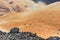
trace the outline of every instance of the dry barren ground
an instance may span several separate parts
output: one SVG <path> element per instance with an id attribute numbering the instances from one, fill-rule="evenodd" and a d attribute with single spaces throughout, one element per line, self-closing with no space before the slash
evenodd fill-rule
<path id="1" fill-rule="evenodd" d="M 23 31 L 26 32 L 26 31 L 32 32 L 32 33 L 37 33 L 37 35 L 44 38 L 47 38 L 51 36 L 59 36 L 60 37 L 60 2 L 57 2 L 46 6 L 45 4 L 42 4 L 43 6 L 42 6 L 43 8 L 42 8 L 38 6 L 38 8 L 35 9 L 36 8 L 30 10 L 30 9 L 24 8 L 24 5 L 23 4 L 26 4 L 24 3 L 26 0 L 25 1 L 24 0 L 22 4 L 23 6 L 21 6 L 22 10 L 26 10 L 22 12 L 16 12 L 12 10 L 11 6 L 9 5 L 9 7 L 8 8 L 10 8 L 10 10 L 12 10 L 13 11 L 7 12 L 6 14 L 0 17 L 0 28 L 1 28 L 1 30 L 5 30 L 6 32 L 9 32 L 11 28 L 16 27 L 20 28 L 20 31 Z M 19 5 L 19 8 L 22 0 L 20 1 L 19 4 L 17 4 L 17 1 L 16 2 L 17 5 Z M 30 7 L 29 4 L 28 5 L 29 7 L 28 8 L 31 8 L 32 6 Z M 32 2 L 32 5 L 36 3 Z M 4 14 L 5 12 L 3 13 Z M 13 0 L 14 1 L 14 0 Z M 27 0 L 28 1 L 28 0 Z M 2 3 L 3 3 L 3 2 Z M 39 5 L 39 4 L 38 4 Z M 7 6 L 7 5 L 6 6 Z M 44 7 L 43 6 L 44 6 Z M 1 14 L 2 14 L 2 13 Z"/>

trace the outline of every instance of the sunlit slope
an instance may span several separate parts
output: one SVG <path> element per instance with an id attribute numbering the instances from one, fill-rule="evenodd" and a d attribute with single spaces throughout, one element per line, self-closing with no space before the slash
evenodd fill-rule
<path id="1" fill-rule="evenodd" d="M 55 35 L 60 36 L 58 29 L 60 28 L 59 25 L 60 27 L 60 15 L 59 17 L 60 11 L 60 2 L 56 2 L 58 3 L 54 3 L 47 6 L 43 9 L 37 8 L 36 10 L 32 10 L 27 12 L 21 13 L 16 13 L 12 12 L 14 13 L 9 13 L 8 15 L 0 17 L 0 23 L 1 21 L 0 25 L 0 29 L 1 28 L 7 31 L 8 31 L 12 28 L 15 27 L 19 27 L 21 31 L 28 31 L 33 33 L 37 33 L 37 35 L 42 37 L 46 38 L 50 36 L 54 36 Z M 57 33 L 58 33 L 58 34 L 57 35 Z"/>

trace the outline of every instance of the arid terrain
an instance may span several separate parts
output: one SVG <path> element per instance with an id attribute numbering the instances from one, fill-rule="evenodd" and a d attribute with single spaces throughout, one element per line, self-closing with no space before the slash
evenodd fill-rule
<path id="1" fill-rule="evenodd" d="M 44 3 L 37 3 L 35 8 L 34 8 L 35 3 L 33 1 L 30 1 L 30 0 L 25 0 L 25 1 L 23 1 L 21 0 L 19 1 L 19 0 L 15 1 L 13 0 L 13 3 L 12 4 L 8 4 L 7 3 L 5 4 L 5 1 L 3 1 L 0 4 L 2 4 L 2 6 L 8 8 L 10 10 L 9 12 L 4 11 L 4 9 L 1 9 L 1 11 L 0 11 L 0 15 L 2 15 L 2 16 L 0 16 L 0 28 L 1 28 L 0 30 L 4 31 L 9 32 L 11 28 L 16 27 L 20 28 L 20 31 L 27 32 L 28 31 L 28 32 L 36 33 L 39 36 L 44 38 L 47 38 L 51 36 L 59 36 L 60 37 L 60 2 L 56 2 L 48 5 L 45 5 Z M 27 1 L 29 2 L 30 1 L 31 2 L 31 4 L 26 3 Z M 15 2 L 16 4 L 14 4 Z M 26 4 L 28 5 L 26 6 Z M 41 5 L 40 7 L 39 5 Z M 17 5 L 17 8 L 16 8 Z M 17 2 L 19 2 L 17 3 Z M 26 8 L 26 7 L 28 7 Z M 22 1 L 22 2 L 21 2 Z M 3 3 L 3 4 L 2 3 Z M 3 5 L 4 5 L 4 6 Z M 14 9 L 13 9 L 14 8 Z M 20 9 L 19 9 L 20 8 Z"/>

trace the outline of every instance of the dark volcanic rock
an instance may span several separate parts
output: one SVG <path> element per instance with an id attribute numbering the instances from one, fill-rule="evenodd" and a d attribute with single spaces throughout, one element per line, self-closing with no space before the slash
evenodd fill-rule
<path id="1" fill-rule="evenodd" d="M 60 40 L 60 37 L 54 36 L 55 37 L 50 37 L 46 39 L 42 38 L 37 36 L 36 33 L 34 34 L 30 32 L 19 32 L 19 28 L 18 28 L 14 27 L 16 28 L 12 28 L 9 33 L 4 32 L 0 31 L 0 40 Z"/>
<path id="2" fill-rule="evenodd" d="M 31 0 L 34 1 L 36 3 L 41 2 L 45 2 L 43 3 L 49 4 L 60 1 L 60 0 Z"/>
<path id="3" fill-rule="evenodd" d="M 55 36 L 54 37 L 50 37 L 46 40 L 60 40 L 60 37 Z"/>
<path id="4" fill-rule="evenodd" d="M 42 38 L 37 36 L 37 35 L 30 32 L 19 32 L 19 28 L 12 28 L 10 32 L 9 33 L 3 32 L 0 31 L 0 40 L 45 40 Z"/>
<path id="5" fill-rule="evenodd" d="M 19 28 L 15 28 L 17 27 L 13 28 L 10 30 L 10 33 L 19 33 Z"/>

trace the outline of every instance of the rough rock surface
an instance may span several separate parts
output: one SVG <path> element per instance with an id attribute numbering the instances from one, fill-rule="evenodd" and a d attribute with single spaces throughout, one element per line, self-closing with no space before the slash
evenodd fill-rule
<path id="1" fill-rule="evenodd" d="M 10 29 L 12 30 L 8 33 L 0 31 L 0 40 L 45 40 L 43 38 L 39 37 L 35 34 L 33 34 L 30 32 L 19 32 L 19 29 L 17 28 L 12 28 L 14 29 Z"/>

